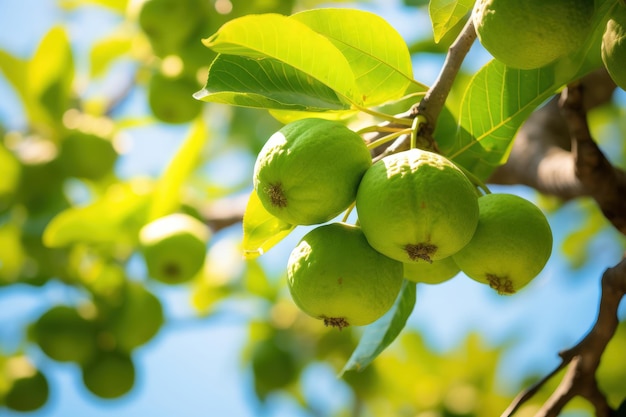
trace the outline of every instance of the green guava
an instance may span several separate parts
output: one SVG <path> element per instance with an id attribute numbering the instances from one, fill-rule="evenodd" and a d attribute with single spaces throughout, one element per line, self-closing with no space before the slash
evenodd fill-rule
<path id="1" fill-rule="evenodd" d="M 621 88 L 626 90 L 626 6 L 620 2 L 615 7 L 614 11 L 609 20 L 602 38 L 601 53 L 603 62 L 612 80 Z"/>
<path id="2" fill-rule="evenodd" d="M 132 388 L 135 382 L 135 368 L 131 357 L 126 354 L 115 351 L 100 351 L 92 360 L 81 367 L 82 377 L 84 385 L 89 391 L 100 398 L 109 399 L 117 398 L 129 392 Z"/>
<path id="3" fill-rule="evenodd" d="M 134 349 L 146 343 L 154 337 L 164 323 L 164 317 L 162 305 L 158 298 L 140 283 L 134 282 L 128 282 L 123 290 L 121 303 L 117 308 L 113 310 L 106 326 L 113 336 L 114 336 L 117 348 L 126 352 L 130 352 Z"/>
<path id="4" fill-rule="evenodd" d="M 254 187 L 265 209 L 274 216 L 288 223 L 298 225 L 309 225 L 322 223 L 331 220 L 353 203 L 361 177 L 371 165 L 371 156 L 363 140 L 358 134 L 339 122 L 313 118 L 296 120 L 286 125 L 270 137 L 258 155 L 254 169 Z"/>
<path id="5" fill-rule="evenodd" d="M 412 262 L 403 264 L 404 268 L 404 277 L 409 280 L 417 283 L 438 284 L 449 280 L 454 277 L 460 272 L 460 268 L 456 264 L 451 256 L 430 263 L 425 261 Z"/>
<path id="6" fill-rule="evenodd" d="M 375 251 L 368 243 L 363 233 L 359 227 L 341 223 L 332 223 L 315 228 L 307 233 L 293 250 L 290 255 L 287 269 L 289 290 L 294 301 L 301 310 L 312 317 L 323 320 L 326 325 L 341 328 L 351 325 L 360 326 L 372 323 L 390 309 L 398 294 L 403 280 L 403 268 L 401 263 L 393 260 Z"/>
<path id="7" fill-rule="evenodd" d="M 194 217 L 181 213 L 175 213 L 155 220 L 145 225 L 140 231 L 139 237 L 141 250 L 150 277 L 167 284 L 177 284 L 189 281 L 199 273 L 204 264 L 210 232 L 206 225 Z"/>
<path id="8" fill-rule="evenodd" d="M 155 117 L 164 122 L 172 124 L 178 124 L 190 122 L 201 113 L 204 103 L 193 98 L 193 94 L 200 88 L 195 79 L 185 76 L 173 77 L 169 77 L 161 73 L 155 73 L 151 78 L 148 87 L 148 103 L 151 110 Z"/>
<path id="9" fill-rule="evenodd" d="M 39 409 L 45 405 L 49 397 L 49 384 L 45 375 L 39 370 L 24 356 L 19 356 L 8 359 L 2 377 L 9 381 L 10 387 L 6 393 L 4 399 L 4 405 L 9 409 L 20 412 L 30 412 Z"/>
<path id="10" fill-rule="evenodd" d="M 63 138 L 56 163 L 60 166 L 64 173 L 69 176 L 94 180 L 98 180 L 112 173 L 117 160 L 118 154 L 110 140 L 97 135 L 85 133 L 77 131 L 74 131 Z"/>
<path id="11" fill-rule="evenodd" d="M 91 358 L 96 350 L 97 330 L 95 323 L 81 316 L 77 309 L 71 306 L 59 305 L 51 308 L 38 318 L 30 331 L 30 335 L 34 341 L 48 357 L 57 361 L 83 363 Z"/>
<path id="12" fill-rule="evenodd" d="M 475 188 L 462 171 L 450 161 L 441 155 L 417 149 L 413 149 L 385 157 L 373 165 L 364 175 L 357 192 L 356 207 L 361 228 L 371 246 L 382 254 L 404 263 L 434 261 L 450 256 L 470 242 L 478 221 L 478 196 Z"/>
<path id="13" fill-rule="evenodd" d="M 517 69 L 533 69 L 542 67 L 577 50 L 590 33 L 594 4 L 594 0 L 477 0 L 472 15 L 473 22 L 480 42 L 491 55 L 506 65 Z"/>
<path id="14" fill-rule="evenodd" d="M 487 284 L 501 294 L 513 294 L 526 285 L 541 272 L 551 255 L 553 238 L 550 226 L 543 212 L 531 202 L 521 197 L 510 194 L 499 193 L 485 195 L 479 198 L 479 221 L 473 238 L 466 246 L 453 256 L 454 261 L 467 276 L 479 282 Z"/>

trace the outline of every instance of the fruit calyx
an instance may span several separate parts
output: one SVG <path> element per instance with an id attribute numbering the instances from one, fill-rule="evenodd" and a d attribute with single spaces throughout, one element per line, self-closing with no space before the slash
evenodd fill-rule
<path id="1" fill-rule="evenodd" d="M 500 277 L 496 275 L 492 274 L 488 274 L 486 275 L 489 286 L 497 291 L 501 295 L 510 295 L 516 292 L 514 288 L 511 280 L 507 277 Z"/>
<path id="2" fill-rule="evenodd" d="M 405 246 L 405 250 L 411 260 L 416 261 L 421 259 L 429 263 L 433 263 L 431 257 L 435 254 L 438 248 L 436 245 L 425 243 L 420 243 L 416 244 L 408 244 Z"/>
<path id="3" fill-rule="evenodd" d="M 320 317 L 323 319 L 324 325 L 328 327 L 329 326 L 338 328 L 340 330 L 350 325 L 346 319 L 342 317 Z"/>
<path id="4" fill-rule="evenodd" d="M 281 183 L 276 183 L 274 184 L 269 184 L 264 190 L 270 199 L 272 205 L 279 208 L 283 208 L 287 206 L 287 199 L 283 190 Z"/>

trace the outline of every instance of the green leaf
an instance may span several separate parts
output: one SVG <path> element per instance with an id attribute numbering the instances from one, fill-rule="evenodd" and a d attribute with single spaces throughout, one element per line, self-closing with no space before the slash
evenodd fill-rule
<path id="1" fill-rule="evenodd" d="M 113 184 L 100 199 L 89 205 L 81 207 L 71 207 L 59 213 L 48 223 L 43 235 L 43 241 L 46 246 L 54 248 L 67 246 L 78 243 L 93 244 L 106 244 L 133 243 L 140 227 L 144 222 L 149 194 L 139 187 L 135 187 L 131 184 Z"/>
<path id="2" fill-rule="evenodd" d="M 109 67 L 114 61 L 130 51 L 132 46 L 132 39 L 129 37 L 121 36 L 117 33 L 115 36 L 106 38 L 94 44 L 90 52 L 90 59 L 91 77 L 99 77 L 105 74 Z"/>
<path id="3" fill-rule="evenodd" d="M 186 138 L 169 163 L 165 171 L 161 176 L 154 191 L 152 204 L 149 212 L 148 221 L 153 220 L 171 213 L 175 211 L 179 208 L 181 199 L 181 189 L 184 183 L 199 162 L 201 153 L 209 135 L 205 122 L 199 117 L 192 125 Z"/>
<path id="4" fill-rule="evenodd" d="M 472 10 L 474 4 L 474 0 L 431 0 L 429 4 L 429 13 L 433 29 L 434 40 L 437 44 L 450 29 L 451 29 Z"/>
<path id="5" fill-rule="evenodd" d="M 332 42 L 346 58 L 352 69 L 365 107 L 369 107 L 400 98 L 405 92 L 409 84 L 413 82 L 412 63 L 408 48 L 400 34 L 384 19 L 372 13 L 353 9 L 331 8 L 324 8 L 300 12 L 290 17 L 303 23 Z M 420 86 L 425 90 L 426 86 Z"/>
<path id="6" fill-rule="evenodd" d="M 202 41 L 206 46 L 219 53 L 244 56 L 257 59 L 270 58 L 283 63 L 309 76 L 314 80 L 325 85 L 336 92 L 343 100 L 360 105 L 362 101 L 356 82 L 355 76 L 347 60 L 338 48 L 329 40 L 298 21 L 278 14 L 259 14 L 246 16 L 232 20 L 223 25 L 215 34 Z"/>
<path id="7" fill-rule="evenodd" d="M 243 217 L 243 237 L 242 242 L 244 259 L 253 259 L 261 255 L 266 252 L 289 234 L 296 227 L 277 218 L 266 211 L 257 195 L 255 191 L 252 191 Z"/>
<path id="8" fill-rule="evenodd" d="M 73 56 L 68 36 L 64 28 L 58 26 L 53 28 L 45 35 L 28 65 L 26 81 L 30 98 L 39 101 L 50 115 L 50 122 L 58 122 L 70 104 L 74 74 L 74 67 Z"/>
<path id="9" fill-rule="evenodd" d="M 195 99 L 245 107 L 320 112 L 330 110 L 346 110 L 351 107 L 339 98 L 333 90 L 320 82 L 313 79 L 306 74 L 277 60 L 268 58 L 262 59 L 257 59 L 241 56 L 220 54 L 213 62 L 209 70 L 209 76 L 204 89 L 194 95 Z"/>
<path id="10" fill-rule="evenodd" d="M 399 294 L 393 306 L 385 315 L 375 322 L 367 326 L 355 350 L 342 370 L 340 374 L 344 373 L 351 370 L 361 370 L 367 366 L 383 351 L 392 343 L 404 328 L 407 320 L 413 310 L 416 299 L 416 283 L 405 279 Z"/>

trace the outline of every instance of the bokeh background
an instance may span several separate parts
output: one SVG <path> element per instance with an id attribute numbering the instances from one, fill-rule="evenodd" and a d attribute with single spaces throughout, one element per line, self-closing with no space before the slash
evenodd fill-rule
<path id="1" fill-rule="evenodd" d="M 546 212 L 555 235 L 554 255 L 540 276 L 519 294 L 505 298 L 461 275 L 439 286 L 418 285 L 416 307 L 402 336 L 365 372 L 336 377 L 355 344 L 361 329 L 339 332 L 298 314 L 284 289 L 284 269 L 291 248 L 308 229 L 301 227 L 253 263 L 242 260 L 240 222 L 216 232 L 209 244 L 204 273 L 193 282 L 175 287 L 151 281 L 139 256 L 133 254 L 124 265 L 126 279 L 140 282 L 161 299 L 166 321 L 154 338 L 131 353 L 136 369 L 136 381 L 130 393 L 114 401 L 98 398 L 84 387 L 78 365 L 51 360 L 28 339 L 28 327 L 50 307 L 59 304 L 76 305 L 90 298 L 85 289 L 52 277 L 39 285 L 5 280 L 0 288 L 0 353 L 6 357 L 23 353 L 46 374 L 50 384 L 50 398 L 44 407 L 27 415 L 38 416 L 243 416 L 282 416 L 417 415 L 422 417 L 483 415 L 478 410 L 502 409 L 524 385 L 558 365 L 558 351 L 574 345 L 592 325 L 597 310 L 601 272 L 620 261 L 626 243 L 611 229 L 591 201 L 558 202 L 524 187 L 493 187 L 493 191 L 514 192 L 535 202 Z M 51 27 L 62 26 L 68 33 L 75 64 L 74 84 L 85 113 L 93 112 L 113 97 L 120 99 L 106 118 L 115 124 L 117 157 L 113 173 L 119 182 L 142 179 L 149 183 L 159 179 L 193 127 L 191 122 L 168 123 L 155 116 L 149 102 L 149 78 L 168 65 L 150 45 L 136 20 L 141 1 L 0 0 L 0 50 L 16 57 L 28 60 Z M 254 158 L 263 142 L 280 124 L 262 111 L 246 110 L 202 104 L 202 116 L 209 132 L 202 158 L 185 185 L 191 203 L 197 207 L 226 198 L 245 196 L 250 190 Z M 415 79 L 428 85 L 434 81 L 443 62 L 446 45 L 433 43 L 426 2 L 376 1 L 364 2 L 254 1 L 205 0 L 213 16 L 228 10 L 280 10 L 284 13 L 310 7 L 353 7 L 378 13 L 401 33 L 413 53 Z M 625 124 L 616 123 L 615 114 L 624 116 L 626 101 L 623 91 L 617 91 L 614 102 L 590 114 L 593 131 L 615 165 L 626 167 Z M 29 120 L 20 97 L 0 70 L 0 132 L 7 136 L 28 130 Z M 602 370 L 613 403 L 626 396 L 626 332 L 622 327 L 611 347 L 611 364 L 604 363 Z M 133 49 L 115 58 L 102 75 L 93 75 L 93 49 L 114 36 L 133 38 Z M 68 179 L 62 188 L 73 205 L 85 204 L 94 199 L 93 184 Z M 262 340 L 276 340 L 285 356 L 252 368 L 250 357 Z M 460 80 L 466 79 L 490 58 L 477 44 L 468 55 Z M 212 56 L 197 48 L 199 86 Z M 586 404 L 574 402 L 567 416 L 591 415 Z M 285 384 L 272 385 L 271 377 L 289 369 Z M 0 408 L 0 416 L 14 417 L 26 414 Z M 2 224 L 11 222 L 4 207 Z M 619 317 L 626 318 L 626 307 L 622 306 Z"/>

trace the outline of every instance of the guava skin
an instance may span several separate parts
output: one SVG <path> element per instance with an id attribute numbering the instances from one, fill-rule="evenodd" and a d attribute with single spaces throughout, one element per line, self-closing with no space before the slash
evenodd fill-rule
<path id="1" fill-rule="evenodd" d="M 209 229 L 200 221 L 188 215 L 180 213 L 176 213 L 158 219 L 144 226 L 140 232 L 140 247 L 150 277 L 167 284 L 177 284 L 189 281 L 199 272 L 204 264 L 206 253 L 206 247 L 210 234 Z"/>
<path id="2" fill-rule="evenodd" d="M 470 241 L 478 221 L 478 197 L 474 186 L 461 170 L 443 156 L 416 148 L 388 156 L 375 163 L 365 174 L 359 186 L 356 199 L 356 207 L 361 227 L 371 246 L 388 257 L 403 262 L 431 262 L 451 256 Z"/>
<path id="3" fill-rule="evenodd" d="M 315 228 L 305 235 L 291 253 L 287 266 L 288 286 L 293 300 L 301 310 L 312 317 L 323 320 L 326 325 L 341 328 L 351 325 L 358 326 L 370 324 L 379 318 L 391 308 L 400 290 L 403 280 L 403 267 L 401 263 L 393 260 L 375 251 L 368 243 L 360 228 L 342 223 L 332 223 Z"/>
<path id="4" fill-rule="evenodd" d="M 418 283 L 433 284 L 440 284 L 453 278 L 460 272 L 460 268 L 456 264 L 451 256 L 430 263 L 425 261 L 412 262 L 403 264 L 404 268 L 404 277 L 408 280 Z"/>
<path id="5" fill-rule="evenodd" d="M 529 201 L 516 195 L 499 193 L 485 195 L 479 198 L 480 215 L 476 231 L 470 243 L 453 256 L 454 261 L 467 276 L 477 281 L 488 285 L 502 295 L 514 294 L 529 283 L 541 272 L 551 255 L 553 238 L 549 223 L 541 210 Z"/>
<path id="6" fill-rule="evenodd" d="M 619 3 L 615 6 L 615 10 L 608 22 L 602 39 L 601 54 L 603 62 L 613 81 L 621 88 L 626 90 L 626 5 Z"/>
<path id="7" fill-rule="evenodd" d="M 471 16 L 480 42 L 491 55 L 509 67 L 521 69 L 536 69 L 547 65 L 577 50 L 589 35 L 594 7 L 594 0 L 478 0 Z"/>
<path id="8" fill-rule="evenodd" d="M 339 122 L 313 118 L 294 121 L 286 125 L 270 137 L 259 153 L 254 168 L 254 188 L 264 208 L 271 214 L 287 223 L 297 225 L 310 225 L 324 223 L 334 218 L 353 203 L 359 183 L 366 170 L 371 166 L 371 157 L 368 149 L 360 136 Z"/>

